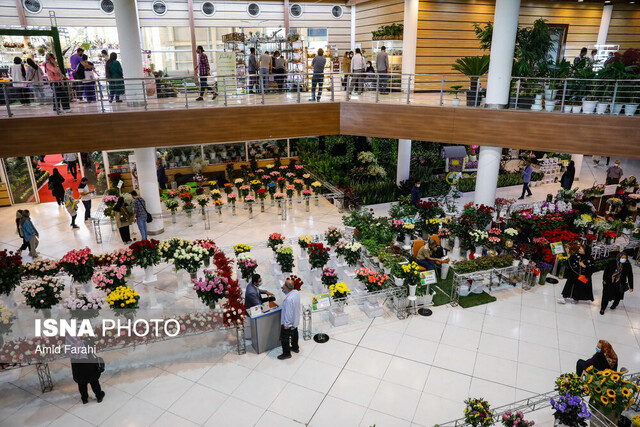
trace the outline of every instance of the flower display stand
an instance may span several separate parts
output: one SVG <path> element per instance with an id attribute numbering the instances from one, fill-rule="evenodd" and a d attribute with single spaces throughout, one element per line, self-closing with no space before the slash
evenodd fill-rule
<path id="1" fill-rule="evenodd" d="M 302 272 L 306 271 L 310 269 L 309 260 L 308 256 L 305 254 L 298 256 L 298 272 Z"/>
<path id="2" fill-rule="evenodd" d="M 367 300 L 364 304 L 364 311 L 366 315 L 370 318 L 373 318 L 378 317 L 383 315 L 383 309 L 382 305 L 378 302 L 376 297 L 376 301 L 377 302 L 373 303 L 369 300 Z"/>
<path id="3" fill-rule="evenodd" d="M 14 295 L 15 290 L 12 290 L 9 294 L 9 295 L 2 294 L 2 300 L 4 301 L 4 305 L 11 309 L 16 308 L 17 304 L 15 300 Z"/>
<path id="4" fill-rule="evenodd" d="M 152 310 L 158 310 L 163 308 L 162 304 L 159 303 L 157 297 L 155 289 L 155 286 L 152 285 L 153 282 L 142 282 L 145 284 L 147 293 L 148 294 L 149 308 Z"/>
<path id="5" fill-rule="evenodd" d="M 450 257 L 452 260 L 457 260 L 461 258 L 461 252 L 460 241 L 459 237 L 454 237 L 454 246 L 451 252 Z"/>
<path id="6" fill-rule="evenodd" d="M 313 278 L 312 286 L 314 294 L 314 295 L 318 295 L 324 293 L 328 291 L 319 278 Z"/>
<path id="7" fill-rule="evenodd" d="M 442 279 L 446 279 L 448 275 L 450 266 L 450 263 L 442 263 L 441 266 L 441 277 Z"/>
<path id="8" fill-rule="evenodd" d="M 145 284 L 152 283 L 157 281 L 157 276 L 153 274 L 153 268 L 154 267 L 150 266 L 144 269 L 144 275 L 143 284 Z"/>
<path id="9" fill-rule="evenodd" d="M 348 323 L 349 315 L 344 310 L 344 306 L 340 304 L 334 304 L 329 311 L 329 319 L 331 323 L 334 327 L 346 325 Z"/>
<path id="10" fill-rule="evenodd" d="M 187 271 L 181 269 L 181 270 L 176 271 L 176 289 L 174 293 L 176 298 L 180 298 L 186 295 L 187 291 L 185 285 L 185 276 L 189 279 L 189 274 L 185 274 L 186 272 Z"/>

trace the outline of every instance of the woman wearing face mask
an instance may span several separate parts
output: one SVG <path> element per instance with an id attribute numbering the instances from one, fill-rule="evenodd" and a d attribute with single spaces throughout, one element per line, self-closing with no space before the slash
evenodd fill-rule
<path id="1" fill-rule="evenodd" d="M 603 291 L 600 314 L 604 315 L 606 309 L 609 302 L 613 301 L 611 309 L 615 309 L 624 297 L 624 293 L 628 290 L 633 293 L 633 273 L 632 268 L 626 253 L 622 252 L 616 258 L 608 262 L 605 268 L 603 276 Z"/>
<path id="2" fill-rule="evenodd" d="M 607 369 L 611 369 L 617 372 L 618 362 L 618 357 L 609 342 L 601 339 L 597 344 L 596 348 L 596 352 L 589 360 L 578 359 L 576 366 L 576 372 L 578 376 L 581 376 L 584 370 L 591 367 L 599 371 Z"/>
<path id="3" fill-rule="evenodd" d="M 562 298 L 558 300 L 559 303 L 564 304 L 569 301 L 575 303 L 581 300 L 593 301 L 592 279 L 591 279 L 594 261 L 591 255 L 591 247 L 580 246 L 577 252 L 571 255 L 567 263 L 567 267 L 568 271 L 566 283 L 562 292 Z"/>

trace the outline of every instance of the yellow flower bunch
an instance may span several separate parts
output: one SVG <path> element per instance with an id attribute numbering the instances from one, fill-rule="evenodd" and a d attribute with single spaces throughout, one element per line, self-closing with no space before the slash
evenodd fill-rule
<path id="1" fill-rule="evenodd" d="M 442 222 L 442 220 L 437 218 L 430 218 L 425 221 L 427 224 L 431 224 L 433 225 L 438 224 Z"/>
<path id="2" fill-rule="evenodd" d="M 565 254 L 559 254 L 558 256 L 558 260 L 560 261 L 564 261 L 568 260 L 569 257 Z"/>
<path id="3" fill-rule="evenodd" d="M 343 298 L 347 297 L 350 291 L 345 282 L 340 282 L 335 284 L 334 284 L 329 287 L 331 297 L 336 299 Z"/>
<path id="4" fill-rule="evenodd" d="M 207 183 L 208 186 L 212 186 L 212 187 L 217 185 L 217 181 L 216 180 L 212 180 Z"/>
<path id="5" fill-rule="evenodd" d="M 119 286 L 107 295 L 106 300 L 112 308 L 137 308 L 139 298 L 139 294 L 129 286 Z"/>
<path id="6" fill-rule="evenodd" d="M 251 182 L 250 180 L 250 185 L 261 185 L 261 181 L 259 180 L 252 180 Z"/>
<path id="7" fill-rule="evenodd" d="M 582 214 L 580 217 L 581 220 L 585 222 L 592 222 L 593 219 L 592 219 L 591 215 L 587 214 Z"/>
<path id="8" fill-rule="evenodd" d="M 234 251 L 236 256 L 242 253 L 251 251 L 251 246 L 244 244 L 236 244 L 238 245 L 234 245 Z"/>
<path id="9" fill-rule="evenodd" d="M 220 195 L 221 194 L 219 190 L 217 189 L 215 189 L 211 191 L 211 194 L 216 194 Z"/>
<path id="10" fill-rule="evenodd" d="M 402 269 L 404 273 L 409 274 L 419 275 L 420 271 L 418 264 L 414 262 L 409 263 L 411 264 L 406 264 L 402 265 Z"/>
<path id="11" fill-rule="evenodd" d="M 584 380 L 585 384 L 585 390 L 590 397 L 590 403 L 598 408 L 604 408 L 606 413 L 613 411 L 621 411 L 631 406 L 634 402 L 633 395 L 638 392 L 638 386 L 628 381 L 622 379 L 622 373 L 610 369 L 606 369 L 602 371 L 596 371 L 591 367 L 586 370 L 587 374 Z"/>
<path id="12" fill-rule="evenodd" d="M 322 185 L 319 181 L 315 181 L 311 183 L 311 186 L 315 188 L 321 187 Z"/>
<path id="13" fill-rule="evenodd" d="M 215 200 L 213 203 L 214 206 L 222 206 L 224 203 L 223 204 L 222 200 Z"/>
<path id="14" fill-rule="evenodd" d="M 640 427 L 640 415 L 634 415 L 632 419 L 633 423 L 633 427 Z"/>
<path id="15" fill-rule="evenodd" d="M 303 242 L 307 244 L 308 245 L 312 240 L 312 236 L 304 234 L 302 235 L 300 235 L 298 239 L 299 242 Z"/>
<path id="16" fill-rule="evenodd" d="M 415 227 L 414 223 L 406 222 L 403 224 L 403 228 L 409 230 L 413 230 Z"/>

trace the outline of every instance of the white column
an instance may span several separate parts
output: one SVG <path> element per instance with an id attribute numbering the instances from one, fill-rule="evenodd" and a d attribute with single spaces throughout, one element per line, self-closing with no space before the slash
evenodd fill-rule
<path id="1" fill-rule="evenodd" d="M 400 182 L 408 180 L 410 175 L 411 146 L 411 140 L 405 139 L 398 139 L 397 172 L 396 184 L 399 186 Z"/>
<path id="2" fill-rule="evenodd" d="M 403 41 L 402 64 L 402 74 L 415 74 L 416 70 L 416 56 L 418 20 L 419 0 L 405 0 L 404 5 L 404 20 Z M 404 92 L 408 89 L 408 78 L 402 78 L 402 86 Z"/>
<path id="3" fill-rule="evenodd" d="M 607 4 L 603 6 L 603 10 L 596 45 L 606 45 L 607 37 L 613 9 L 613 4 Z"/>
<path id="4" fill-rule="evenodd" d="M 520 0 L 496 0 L 493 27 L 493 33 L 491 50 L 490 55 L 490 63 L 488 75 L 486 104 L 490 108 L 502 108 L 508 103 L 509 97 L 510 82 L 518 23 L 520 4 Z"/>
<path id="5" fill-rule="evenodd" d="M 148 235 L 157 235 L 164 231 L 161 215 L 162 210 L 159 192 L 159 185 L 157 180 L 156 165 L 156 148 L 142 148 L 134 150 L 139 186 L 139 195 L 145 199 L 148 212 L 152 215 L 153 219 L 148 225 Z"/>
<path id="6" fill-rule="evenodd" d="M 114 0 L 114 11 L 120 48 L 120 60 L 122 64 L 124 79 L 142 79 L 144 75 L 143 71 L 142 52 L 136 5 L 135 0 Z M 142 80 L 125 81 L 125 92 L 128 105 L 142 105 L 144 101 Z"/>
<path id="7" fill-rule="evenodd" d="M 571 160 L 574 161 L 575 170 L 574 181 L 579 181 L 579 179 L 580 175 L 584 156 L 581 154 L 572 154 L 571 156 Z"/>
<path id="8" fill-rule="evenodd" d="M 350 7 L 351 28 L 350 37 L 350 49 L 351 51 L 355 51 L 356 45 L 356 6 L 355 4 L 351 6 Z M 348 70 L 344 72 L 350 72 L 350 70 Z"/>
<path id="9" fill-rule="evenodd" d="M 498 147 L 494 147 L 482 146 L 479 153 L 478 166 L 474 199 L 475 204 L 482 204 L 490 206 L 494 205 L 495 201 L 497 185 L 502 148 Z"/>

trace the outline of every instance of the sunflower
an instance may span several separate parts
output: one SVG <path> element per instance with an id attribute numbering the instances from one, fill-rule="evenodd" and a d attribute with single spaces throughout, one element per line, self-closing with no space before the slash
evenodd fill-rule
<path id="1" fill-rule="evenodd" d="M 593 366 L 594 365 L 590 366 L 584 371 L 589 372 L 592 370 L 593 370 Z"/>
<path id="2" fill-rule="evenodd" d="M 594 389 L 595 393 L 600 394 L 602 393 L 602 391 L 601 387 L 595 387 Z"/>
<path id="3" fill-rule="evenodd" d="M 594 378 L 594 376 L 590 376 L 588 382 L 587 382 L 588 384 L 592 383 L 592 382 Z"/>
<path id="4" fill-rule="evenodd" d="M 588 387 L 587 385 L 583 385 L 584 391 L 586 395 L 589 395 L 590 392 Z"/>
<path id="5" fill-rule="evenodd" d="M 600 401 L 601 399 L 602 404 L 607 405 L 609 404 L 609 401 L 607 397 L 605 396 L 601 396 Z"/>
<path id="6" fill-rule="evenodd" d="M 616 382 L 619 381 L 620 377 L 618 374 L 612 374 L 611 376 L 611 380 Z"/>
<path id="7" fill-rule="evenodd" d="M 609 369 L 605 369 L 602 373 L 602 375 L 606 377 L 607 376 L 613 375 L 611 374 L 614 372 Z"/>
<path id="8" fill-rule="evenodd" d="M 631 395 L 631 391 L 628 388 L 624 387 L 621 390 L 623 396 L 625 397 L 629 397 Z"/>
<path id="9" fill-rule="evenodd" d="M 610 398 L 615 398 L 616 394 L 617 393 L 614 390 L 610 389 L 607 390 L 606 391 L 606 395 Z"/>

